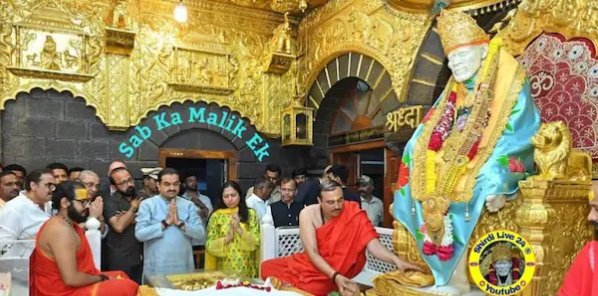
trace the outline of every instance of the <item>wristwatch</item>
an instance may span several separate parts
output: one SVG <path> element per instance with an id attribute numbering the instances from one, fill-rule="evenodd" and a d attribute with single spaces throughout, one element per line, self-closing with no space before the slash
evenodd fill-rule
<path id="1" fill-rule="evenodd" d="M 185 224 L 182 220 L 178 225 L 175 225 L 179 228 L 182 228 Z"/>
<path id="2" fill-rule="evenodd" d="M 168 228 L 169 225 L 167 223 L 165 219 L 164 218 L 161 222 L 161 224 L 165 227 L 163 228 Z"/>

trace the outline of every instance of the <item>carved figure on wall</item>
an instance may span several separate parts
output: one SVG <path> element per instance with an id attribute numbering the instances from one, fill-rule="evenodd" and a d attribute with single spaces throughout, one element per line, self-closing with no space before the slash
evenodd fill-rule
<path id="1" fill-rule="evenodd" d="M 513 57 L 501 48 L 501 40 L 496 38 L 491 41 L 475 20 L 465 13 L 444 10 L 438 18 L 437 27 L 441 42 L 449 61 L 448 65 L 453 74 L 440 97 L 422 121 L 405 148 L 399 170 L 399 185 L 394 197 L 393 214 L 415 238 L 418 251 L 431 270 L 436 284 L 431 291 L 440 291 L 449 295 L 462 295 L 470 289 L 467 277 L 466 256 L 469 240 L 485 206 L 491 212 L 497 212 L 504 206 L 506 201 L 515 198 L 519 181 L 525 178 L 526 173 L 533 172 L 532 146 L 529 140 L 536 132 L 540 124 L 540 116 L 531 96 L 529 83 L 525 78 L 525 72 Z"/>
<path id="2" fill-rule="evenodd" d="M 114 7 L 112 14 L 112 27 L 122 29 L 130 29 L 130 23 L 129 18 L 127 15 L 127 5 L 126 0 L 118 0 L 118 1 Z"/>
<path id="3" fill-rule="evenodd" d="M 530 177 L 533 179 L 538 180 L 570 179 L 579 180 L 586 180 L 590 178 L 591 174 L 591 160 L 587 154 L 572 151 L 572 137 L 570 132 L 566 125 L 561 121 L 557 121 L 542 124 L 538 132 L 532 139 L 532 143 L 535 148 L 534 153 L 534 160 L 537 165 L 538 171 L 538 175 Z"/>
<path id="4" fill-rule="evenodd" d="M 51 35 L 46 35 L 46 39 L 42 50 L 40 54 L 40 63 L 42 68 L 49 70 L 57 70 L 57 71 L 61 70 L 61 54 L 57 50 L 56 42 Z"/>

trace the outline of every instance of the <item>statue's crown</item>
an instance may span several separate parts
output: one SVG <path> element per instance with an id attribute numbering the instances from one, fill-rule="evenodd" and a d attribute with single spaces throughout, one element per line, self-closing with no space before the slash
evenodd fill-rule
<path id="1" fill-rule="evenodd" d="M 499 260 L 511 260 L 511 249 L 509 245 L 507 244 L 496 244 L 492 249 L 492 262 L 495 262 Z"/>
<path id="2" fill-rule="evenodd" d="M 488 42 L 489 38 L 482 28 L 478 26 L 475 20 L 469 15 L 463 12 L 448 10 L 442 10 L 437 19 L 437 29 L 445 54 L 449 53 L 453 50 L 461 46 L 482 44 Z"/>

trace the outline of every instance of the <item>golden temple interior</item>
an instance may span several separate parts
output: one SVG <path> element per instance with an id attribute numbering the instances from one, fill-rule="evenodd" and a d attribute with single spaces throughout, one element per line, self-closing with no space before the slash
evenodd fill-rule
<path id="1" fill-rule="evenodd" d="M 405 104 L 423 100 L 429 104 L 433 98 L 421 98 L 422 94 L 432 95 L 445 84 L 438 70 L 422 74 L 414 69 L 423 62 L 440 67 L 446 63 L 445 57 L 430 38 L 434 31 L 434 17 L 429 13 L 433 0 L 184 0 L 189 15 L 186 23 L 176 23 L 172 13 L 179 0 L 2 0 L 0 7 L 0 110 L 19 93 L 37 88 L 69 92 L 94 108 L 97 116 L 109 129 L 121 131 L 138 124 L 152 111 L 175 102 L 202 101 L 228 107 L 251 121 L 258 131 L 270 137 L 280 137 L 282 133 L 281 113 L 298 98 L 299 105 L 308 106 L 318 111 L 327 90 L 343 77 L 360 76 L 375 89 L 388 78 L 388 88 L 381 96 L 381 106 L 385 113 Z M 533 288 L 526 290 L 525 295 L 554 295 L 561 280 L 539 284 L 542 280 L 562 277 L 575 253 L 592 234 L 589 224 L 584 223 L 587 212 L 587 182 L 568 183 L 547 181 L 525 183 L 524 197 L 497 215 L 486 215 L 476 230 L 477 235 L 499 228 L 510 229 L 530 236 L 541 267 L 534 278 Z M 593 1 L 541 0 L 454 0 L 447 8 L 461 10 L 486 19 L 487 30 L 494 29 L 514 56 L 521 55 L 528 45 L 542 33 L 557 33 L 568 39 L 585 37 L 598 47 L 598 4 Z M 416 261 L 412 238 L 397 225 L 398 252 Z M 382 66 L 382 73 L 375 77 L 360 72 L 365 57 Z M 567 217 L 557 226 L 554 217 Z M 342 66 L 341 57 L 349 59 L 348 66 Z"/>

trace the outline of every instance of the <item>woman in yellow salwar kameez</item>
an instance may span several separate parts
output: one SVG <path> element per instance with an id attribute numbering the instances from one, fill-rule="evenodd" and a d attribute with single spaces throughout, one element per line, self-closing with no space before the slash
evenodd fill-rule
<path id="1" fill-rule="evenodd" d="M 256 212 L 246 206 L 245 201 L 241 200 L 242 194 L 239 184 L 233 181 L 228 181 L 223 184 L 222 190 L 221 199 L 217 201 L 216 209 L 209 218 L 207 229 L 205 270 L 219 270 L 231 275 L 244 278 L 253 278 L 258 276 L 257 254 L 259 245 L 260 230 Z"/>

